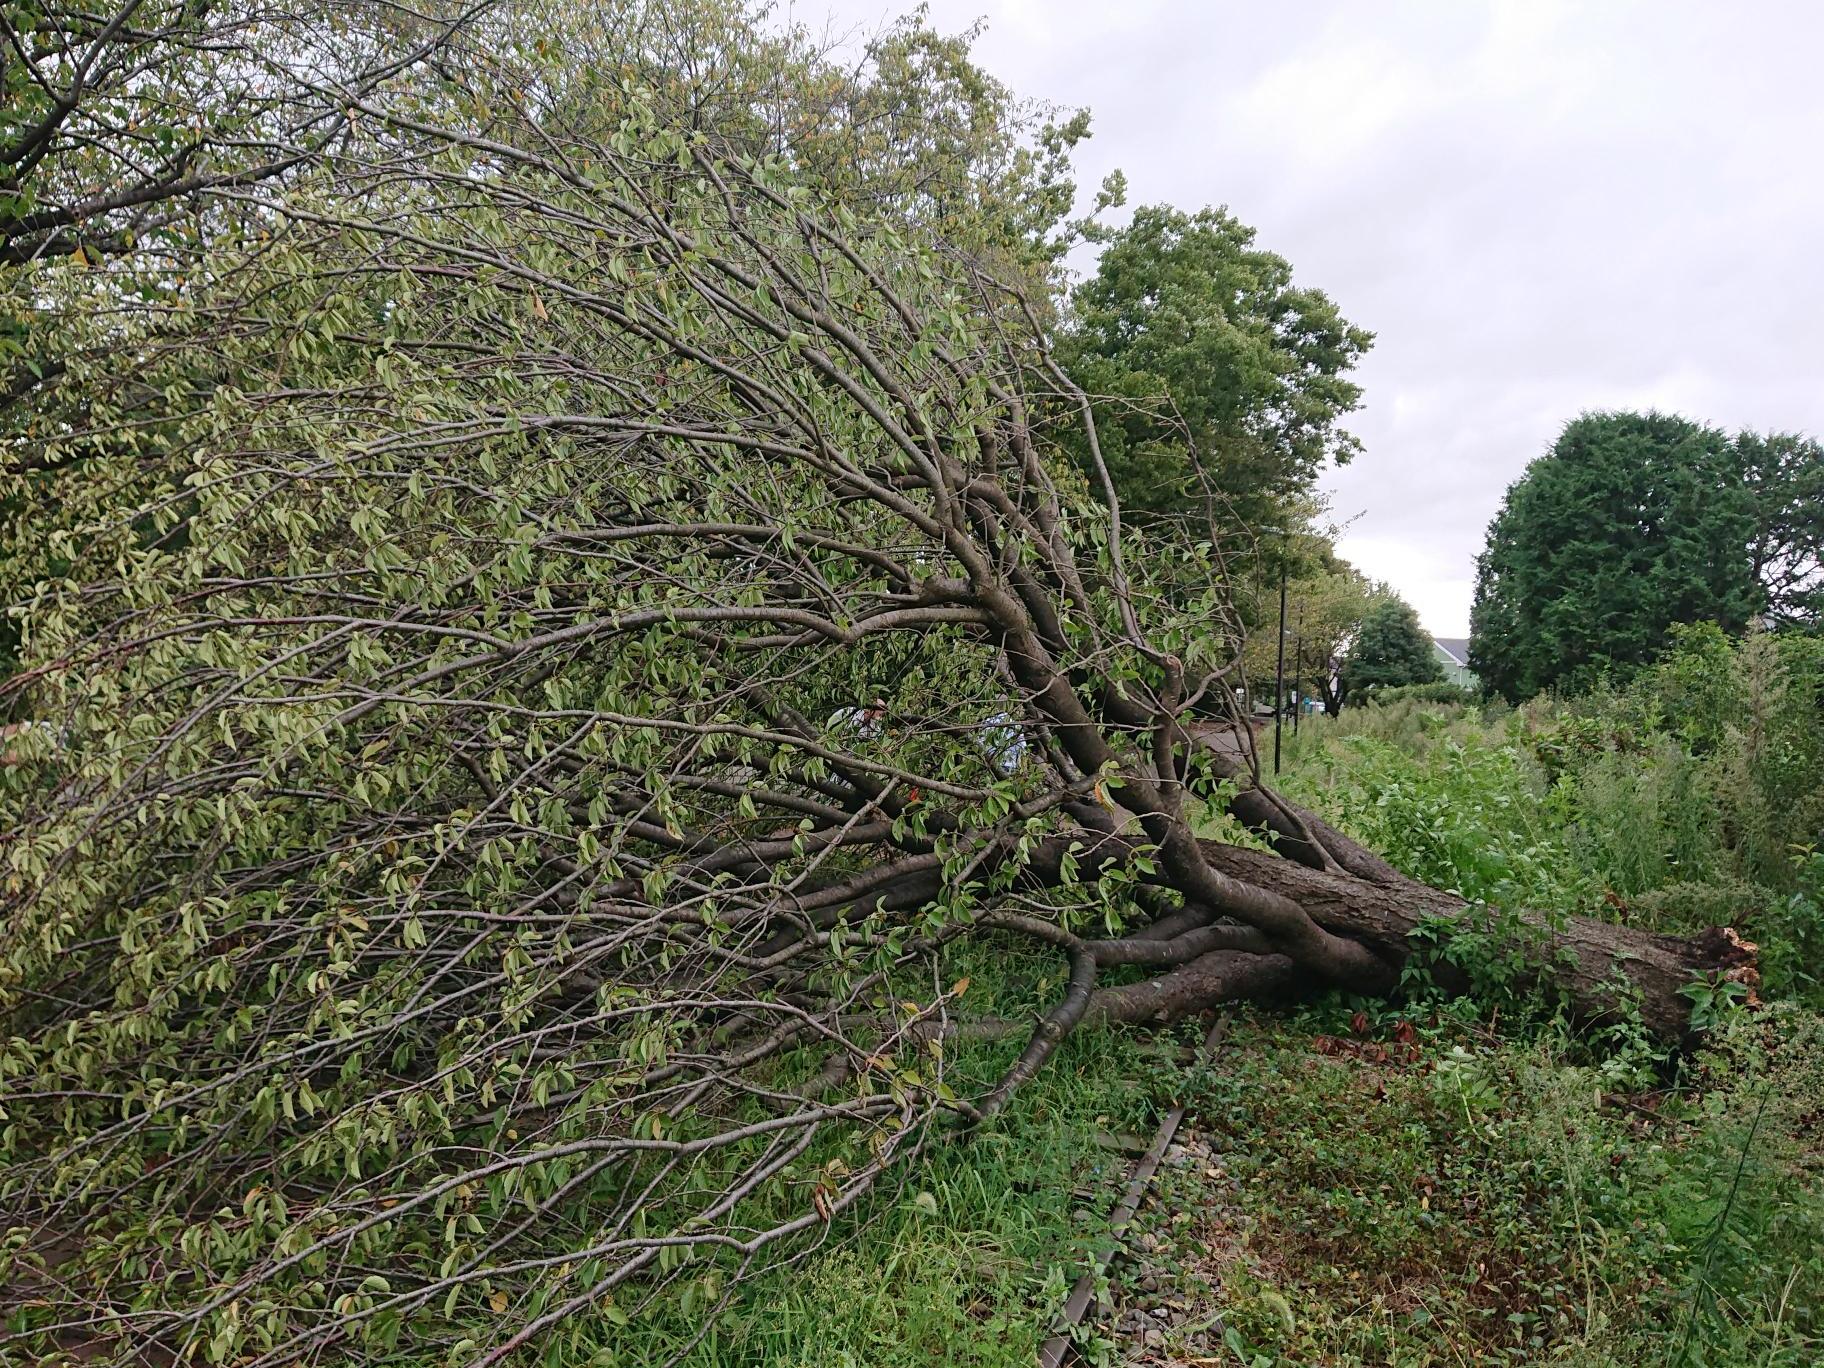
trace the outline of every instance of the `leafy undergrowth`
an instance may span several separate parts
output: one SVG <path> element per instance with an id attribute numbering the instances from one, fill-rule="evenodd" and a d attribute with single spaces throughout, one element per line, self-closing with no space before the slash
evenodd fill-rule
<path id="1" fill-rule="evenodd" d="M 1295 1022 L 1258 1017 L 1237 1026 L 1216 1064 L 1198 1072 L 1189 1160 L 1172 1166 L 1136 1240 L 1118 1336 L 1085 1345 L 1092 1360 L 1154 1364 L 1319 1365 L 1564 1363 L 1590 1365 L 1812 1365 L 1824 1358 L 1824 1164 L 1824 1026 L 1796 1011 L 1741 1020 L 1684 1089 L 1629 1098 L 1605 1092 L 1595 1071 L 1569 1062 L 1551 1035 L 1502 1040 L 1460 1020 L 1401 1025 L 1389 1015 L 1328 1010 Z"/>
<path id="2" fill-rule="evenodd" d="M 1113 1269 L 1101 1312 L 1079 1337 L 1084 1363 L 1244 1367 L 1531 1364 L 1810 1367 L 1824 1354 L 1824 1021 L 1792 1008 L 1737 1015 L 1674 1088 L 1622 1096 L 1553 1029 L 1497 1035 L 1461 1003 L 1413 1023 L 1391 1008 L 1328 1002 L 1295 1016 L 1241 1013 L 1211 1063 L 1187 1065 L 1196 1023 L 1163 1040 L 1138 1033 L 1083 1033 L 986 1132 L 946 1140 L 859 1224 L 833 1226 L 826 1242 L 747 1286 L 728 1305 L 669 1322 L 600 1327 L 593 1362 L 632 1365 L 660 1361 L 701 1331 L 687 1362 L 699 1368 L 758 1364 L 851 1368 L 945 1365 L 1028 1368 L 1166 1099 L 1182 1095 L 1193 1111 Z"/>
<path id="3" fill-rule="evenodd" d="M 979 1134 L 944 1136 L 897 1188 L 879 1193 L 862 1221 L 834 1223 L 824 1241 L 745 1285 L 727 1304 L 658 1322 L 600 1326 L 593 1353 L 562 1360 L 610 1365 L 660 1363 L 697 1338 L 684 1363 L 696 1368 L 762 1364 L 826 1368 L 887 1368 L 892 1365 L 954 1365 L 958 1368 L 1030 1368 L 1067 1278 L 1074 1278 L 1092 1241 L 1100 1237 L 1129 1161 L 1119 1138 L 1148 1127 L 1156 1106 L 1148 1091 L 1161 1081 L 1156 1044 L 1138 1034 L 1086 1032 L 1066 1042 L 1053 1064 L 1019 1094 L 1021 1103 Z M 957 1075 L 985 1073 L 1018 1045 L 958 1051 Z"/>
<path id="4" fill-rule="evenodd" d="M 1824 1010 L 1824 805 L 1824 641 L 1760 633 L 1735 643 L 1711 627 L 1685 628 L 1663 660 L 1621 689 L 1600 689 L 1576 700 L 1538 699 L 1517 710 L 1404 700 L 1307 720 L 1289 740 L 1282 786 L 1416 878 L 1495 906 L 1604 914 L 1635 925 L 1677 933 L 1730 924 L 1759 945 L 1765 996 L 1797 999 Z"/>

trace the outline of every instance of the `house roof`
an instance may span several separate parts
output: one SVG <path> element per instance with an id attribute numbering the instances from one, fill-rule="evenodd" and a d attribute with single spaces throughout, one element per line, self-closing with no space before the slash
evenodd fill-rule
<path id="1" fill-rule="evenodd" d="M 1468 640 L 1455 638 L 1441 638 L 1433 636 L 1432 640 L 1437 648 L 1450 658 L 1452 662 L 1460 666 L 1467 666 L 1468 662 L 1467 656 Z"/>

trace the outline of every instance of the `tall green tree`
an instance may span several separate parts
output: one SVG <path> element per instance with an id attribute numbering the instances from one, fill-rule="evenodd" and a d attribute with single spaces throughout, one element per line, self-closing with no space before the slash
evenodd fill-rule
<path id="1" fill-rule="evenodd" d="M 1824 534 L 1824 455 L 1815 442 L 1791 436 L 1728 435 L 1720 429 L 1662 413 L 1588 413 L 1568 424 L 1554 446 L 1510 488 L 1480 558 L 1472 620 L 1471 665 L 1489 686 L 1515 700 L 1552 688 L 1577 688 L 1604 674 L 1626 676 L 1662 651 L 1675 624 L 1709 621 L 1737 633 L 1758 613 L 1791 623 L 1817 620 L 1820 539 Z"/>
<path id="2" fill-rule="evenodd" d="M 1368 608 L 1342 665 L 1346 692 L 1352 697 L 1369 688 L 1443 682 L 1444 674 L 1427 633 L 1420 624 L 1415 610 L 1404 600 L 1390 595 L 1379 599 Z"/>
<path id="3" fill-rule="evenodd" d="M 1167 205 L 1137 209 L 1129 226 L 1108 235 L 1095 274 L 1076 288 L 1058 356 L 1075 381 L 1096 399 L 1101 450 L 1126 508 L 1156 514 L 1217 511 L 1217 523 L 1246 525 L 1272 518 L 1283 501 L 1307 489 L 1325 460 L 1346 463 L 1360 447 L 1341 420 L 1359 405 L 1361 390 L 1347 375 L 1372 342 L 1372 334 L 1347 322 L 1325 292 L 1295 285 L 1287 260 L 1255 245 L 1256 232 L 1223 208 L 1187 214 Z"/>
<path id="4" fill-rule="evenodd" d="M 612 130 L 634 102 L 669 122 L 702 132 L 755 157 L 784 156 L 803 185 L 861 215 L 895 217 L 942 235 L 954 248 L 1043 292 L 1057 263 L 1078 238 L 1069 216 L 1076 195 L 1069 155 L 1089 131 L 1089 114 L 1022 99 L 979 64 L 973 51 L 980 25 L 950 34 L 933 27 L 924 6 L 879 27 L 857 43 L 834 46 L 821 28 L 788 21 L 766 0 L 627 0 L 610 6 L 578 7 L 561 0 L 501 0 L 499 11 L 544 34 L 547 52 L 560 46 L 570 59 L 542 76 L 564 118 Z"/>
<path id="5" fill-rule="evenodd" d="M 1337 714 L 1347 702 L 1342 673 L 1346 656 L 1370 609 L 1390 592 L 1337 555 L 1326 542 L 1306 565 L 1293 571 L 1288 582 L 1284 668 L 1288 685 L 1296 681 L 1302 694 L 1321 698 L 1328 713 Z M 1256 697 L 1270 697 L 1278 665 L 1278 577 L 1270 575 L 1252 584 L 1253 611 L 1247 615 L 1246 674 Z"/>
<path id="6" fill-rule="evenodd" d="M 1754 576 L 1765 596 L 1765 614 L 1779 625 L 1814 626 L 1824 619 L 1824 448 L 1814 439 L 1787 432 L 1761 436 L 1744 431 L 1735 438 L 1736 471 L 1750 492 L 1755 526 L 1749 549 Z"/>

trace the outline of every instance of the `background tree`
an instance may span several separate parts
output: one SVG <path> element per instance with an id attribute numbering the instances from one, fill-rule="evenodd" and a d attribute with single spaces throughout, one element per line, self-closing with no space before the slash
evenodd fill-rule
<path id="1" fill-rule="evenodd" d="M 1288 581 L 1286 676 L 1288 686 L 1296 678 L 1304 695 L 1320 698 L 1332 716 L 1347 705 L 1343 674 L 1347 650 L 1356 637 L 1371 606 L 1390 591 L 1372 581 L 1324 543 Z M 1251 608 L 1242 616 L 1249 625 L 1246 653 L 1246 673 L 1256 698 L 1271 698 L 1276 666 L 1276 637 L 1278 629 L 1278 585 L 1276 577 L 1264 576 L 1249 580 Z"/>
<path id="2" fill-rule="evenodd" d="M 218 244 L 270 235 L 278 223 L 253 191 L 274 192 L 345 141 L 353 112 L 388 81 L 412 72 L 426 113 L 446 104 L 451 81 L 433 62 L 482 28 L 486 0 L 440 0 L 410 9 L 376 0 L 342 0 L 329 7 L 272 0 L 125 0 L 96 7 L 47 0 L 0 7 L 0 547 L 0 603 L 12 604 L 39 578 L 60 574 L 67 563 L 42 502 L 31 491 L 53 466 L 79 463 L 97 454 L 94 440 L 136 442 L 212 386 L 230 382 L 205 350 L 187 355 L 185 377 L 155 388 L 117 360 L 182 329 L 181 319 Z M 62 491 L 78 522 L 101 502 L 132 508 L 143 490 L 99 482 Z M 17 621 L 0 614 L 0 680 L 10 673 L 19 642 Z M 127 438 L 115 424 L 130 409 L 138 419 Z M 17 698 L 0 706 L 0 721 L 24 705 Z"/>
<path id="3" fill-rule="evenodd" d="M 212 192 L 280 180 L 332 149 L 347 132 L 349 108 L 389 76 L 424 61 L 474 21 L 485 5 L 433 4 L 413 11 L 369 0 L 345 0 L 325 15 L 320 7 L 259 0 L 200 5 L 183 0 L 124 0 L 97 8 L 49 0 L 6 6 L 0 17 L 0 264 L 7 288 L 0 296 L 0 418 L 23 394 L 59 380 L 68 360 L 55 326 L 69 301 L 67 283 L 54 268 L 132 264 L 107 276 L 114 294 L 171 299 L 208 239 L 258 229 Z"/>
<path id="4" fill-rule="evenodd" d="M 1568 424 L 1549 454 L 1535 461 L 1508 492 L 1480 559 L 1472 618 L 1471 666 L 1490 687 L 1514 700 L 1553 688 L 1577 688 L 1604 674 L 1627 676 L 1665 648 L 1673 624 L 1711 621 L 1736 634 L 1759 612 L 1787 621 L 1816 621 L 1820 537 L 1824 537 L 1824 451 L 1803 439 L 1726 433 L 1669 414 L 1589 413 Z"/>
<path id="5" fill-rule="evenodd" d="M 1366 610 L 1341 668 L 1347 693 L 1352 700 L 1359 699 L 1365 691 L 1376 688 L 1442 682 L 1445 676 L 1430 639 L 1412 606 L 1396 596 L 1386 595 L 1377 598 Z"/>
<path id="6" fill-rule="evenodd" d="M 756 156 L 789 156 L 802 182 L 859 213 L 912 221 L 1024 278 L 1041 306 L 1077 230 L 1068 220 L 1076 194 L 1070 152 L 1088 133 L 1088 113 L 1023 101 L 973 59 L 979 25 L 952 35 L 933 28 L 921 7 L 845 44 L 804 23 L 783 22 L 775 7 L 756 0 L 635 0 L 590 13 L 539 4 L 542 22 L 562 32 L 575 60 L 546 78 L 570 119 L 598 119 L 608 128 L 625 115 L 629 80 L 656 115 L 681 127 L 713 132 L 723 145 Z"/>
<path id="7" fill-rule="evenodd" d="M 1326 458 L 1346 463 L 1360 444 L 1340 423 L 1360 402 L 1360 388 L 1346 376 L 1372 342 L 1372 334 L 1348 323 L 1323 291 L 1294 285 L 1289 262 L 1255 245 L 1255 232 L 1222 208 L 1188 214 L 1163 205 L 1138 208 L 1129 226 L 1105 236 L 1095 273 L 1074 289 L 1058 355 L 1072 378 L 1095 398 L 1103 456 L 1127 508 L 1155 514 L 1218 511 L 1217 525 L 1233 528 L 1271 520 L 1280 503 L 1307 490 Z"/>
<path id="8" fill-rule="evenodd" d="M 1754 531 L 1750 546 L 1751 570 L 1764 595 L 1765 613 L 1774 624 L 1812 628 L 1824 621 L 1824 443 L 1794 433 L 1759 435 L 1743 430 L 1734 438 L 1735 472 L 1748 488 L 1754 511 Z"/>

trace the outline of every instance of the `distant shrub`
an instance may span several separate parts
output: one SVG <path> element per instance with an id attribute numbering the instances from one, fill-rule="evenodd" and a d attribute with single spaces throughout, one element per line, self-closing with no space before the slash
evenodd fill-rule
<path id="1" fill-rule="evenodd" d="M 1712 627 L 1696 627 L 1681 631 L 1672 651 L 1634 685 L 1639 710 L 1680 740 L 1705 763 L 1704 781 L 1711 791 L 1723 835 L 1742 876 L 1787 892 L 1798 886 L 1794 850 L 1818 844 L 1824 832 L 1824 640 L 1802 634 L 1752 631 L 1740 642 L 1730 642 Z"/>
<path id="2" fill-rule="evenodd" d="M 1394 703 L 1408 701 L 1437 704 L 1472 705 L 1480 698 L 1477 692 L 1449 682 L 1431 682 L 1396 686 L 1372 686 L 1355 691 L 1350 698 L 1350 702 L 1357 705 L 1385 706 Z"/>
<path id="3" fill-rule="evenodd" d="M 1487 709 L 1455 703 L 1426 703 L 1409 697 L 1367 707 L 1348 708 L 1336 715 L 1311 719 L 1293 743 L 1293 757 L 1316 755 L 1343 738 L 1364 737 L 1387 742 L 1412 755 L 1423 756 L 1446 741 L 1464 744 L 1481 741 L 1500 730 L 1498 716 Z"/>
<path id="4" fill-rule="evenodd" d="M 1620 914 L 1624 921 L 1676 933 L 1693 933 L 1712 926 L 1742 926 L 1749 939 L 1756 939 L 1765 914 L 1779 901 L 1768 889 L 1748 882 L 1730 879 L 1713 883 L 1701 882 L 1670 883 L 1627 898 Z"/>
<path id="5" fill-rule="evenodd" d="M 1761 946 L 1760 967 L 1764 984 L 1770 994 L 1795 998 L 1824 1009 L 1824 852 L 1802 846 L 1792 859 L 1798 887 L 1773 903 L 1761 916 L 1749 922 L 1751 935 Z"/>
<path id="6" fill-rule="evenodd" d="M 1728 880 L 1734 868 L 1708 766 L 1668 736 L 1641 737 L 1631 749 L 1610 748 L 1591 754 L 1574 771 L 1560 778 L 1574 816 L 1566 837 L 1581 864 L 1617 893 L 1628 898 L 1671 884 Z"/>

